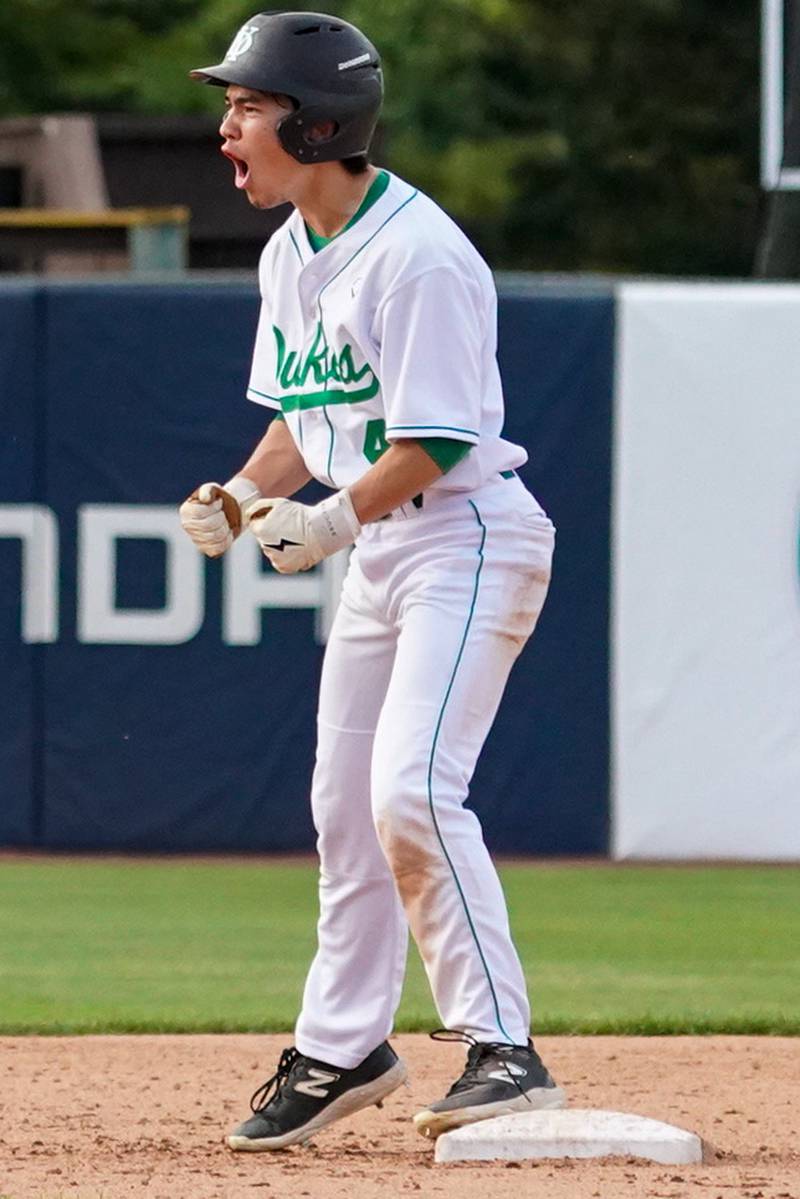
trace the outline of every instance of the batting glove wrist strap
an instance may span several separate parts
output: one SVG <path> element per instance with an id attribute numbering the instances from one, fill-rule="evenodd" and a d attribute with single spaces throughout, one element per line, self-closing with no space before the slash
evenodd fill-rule
<path id="1" fill-rule="evenodd" d="M 244 512 L 245 507 L 256 499 L 261 497 L 261 492 L 252 480 L 242 475 L 235 475 L 223 485 L 223 490 L 236 500 L 241 511 Z"/>
<path id="2" fill-rule="evenodd" d="M 313 535 L 317 540 L 323 556 L 327 556 L 353 543 L 359 535 L 362 527 L 355 510 L 348 489 L 343 489 L 310 509 L 308 520 L 309 527 Z"/>

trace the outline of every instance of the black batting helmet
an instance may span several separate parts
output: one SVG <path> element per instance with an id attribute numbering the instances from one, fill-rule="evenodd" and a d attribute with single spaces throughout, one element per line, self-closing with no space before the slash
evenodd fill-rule
<path id="1" fill-rule="evenodd" d="M 218 86 L 236 85 L 291 97 L 297 107 L 278 124 L 277 132 L 284 149 L 302 164 L 339 160 L 367 153 L 384 95 L 378 51 L 356 27 L 333 16 L 310 12 L 268 12 L 254 15 L 240 28 L 221 63 L 189 72 L 192 78 Z M 336 131 L 322 142 L 308 140 L 307 132 L 315 123 L 334 121 Z"/>

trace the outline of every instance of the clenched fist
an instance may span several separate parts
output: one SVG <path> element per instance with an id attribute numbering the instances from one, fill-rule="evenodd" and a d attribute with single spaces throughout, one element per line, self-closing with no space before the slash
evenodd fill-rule
<path id="1" fill-rule="evenodd" d="M 331 554 L 353 543 L 361 532 L 361 525 L 346 488 L 316 505 L 311 506 L 283 498 L 265 498 L 245 505 L 246 519 L 249 528 L 259 543 L 263 553 L 279 573 L 293 573 L 309 569 Z"/>
<path id="2" fill-rule="evenodd" d="M 204 483 L 184 501 L 179 510 L 181 524 L 200 551 L 212 558 L 220 556 L 231 546 L 243 527 L 242 510 L 245 504 L 254 502 L 260 495 L 258 488 L 245 476 L 236 476 L 223 485 L 214 482 Z"/>

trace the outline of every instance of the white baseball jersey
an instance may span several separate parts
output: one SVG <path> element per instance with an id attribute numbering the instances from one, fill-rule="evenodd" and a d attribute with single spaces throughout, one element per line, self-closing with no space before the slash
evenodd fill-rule
<path id="1" fill-rule="evenodd" d="M 431 486 L 446 491 L 472 490 L 504 470 L 514 469 L 527 461 L 526 451 L 502 438 L 503 396 L 496 356 L 496 294 L 490 269 L 457 226 L 431 199 L 392 175 L 380 198 L 352 225 L 316 254 L 310 245 L 302 216 L 296 211 L 268 242 L 260 263 L 261 310 L 247 397 L 268 407 L 281 410 L 311 473 L 321 482 L 336 489 L 356 482 L 392 440 L 439 437 L 469 442 L 475 449 Z"/>

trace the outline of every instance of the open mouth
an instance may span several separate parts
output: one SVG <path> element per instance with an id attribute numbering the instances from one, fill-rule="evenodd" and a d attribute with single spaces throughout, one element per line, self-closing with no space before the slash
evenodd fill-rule
<path id="1" fill-rule="evenodd" d="M 246 162 L 229 151 L 223 148 L 221 153 L 233 163 L 235 170 L 235 185 L 238 189 L 242 189 L 246 188 L 250 180 L 250 169 Z"/>

